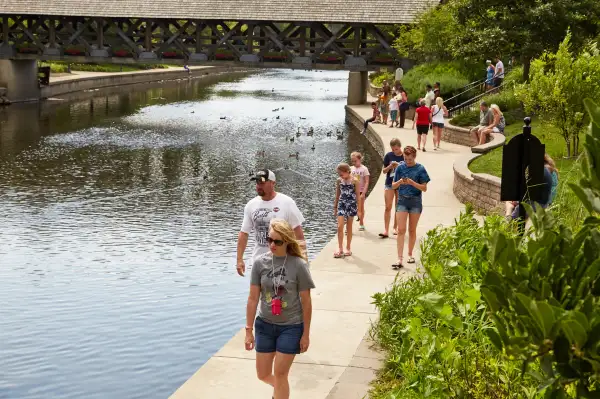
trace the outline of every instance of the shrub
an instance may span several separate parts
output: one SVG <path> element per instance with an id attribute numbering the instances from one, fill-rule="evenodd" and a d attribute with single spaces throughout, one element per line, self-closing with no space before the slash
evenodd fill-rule
<path id="1" fill-rule="evenodd" d="M 489 105 L 493 104 L 497 104 L 500 108 L 502 112 L 519 109 L 522 108 L 522 104 L 516 96 L 514 90 L 506 89 L 501 92 L 484 97 L 484 99 Z"/>
<path id="2" fill-rule="evenodd" d="M 395 77 L 395 74 L 391 72 L 378 72 L 368 75 L 371 80 L 371 81 L 374 86 L 383 86 L 383 81 L 387 80 L 390 85 L 393 85 Z"/>
<path id="3" fill-rule="evenodd" d="M 461 127 L 466 127 L 475 126 L 479 124 L 480 112 L 478 108 L 477 110 L 472 110 L 466 111 L 452 118 L 451 123 L 453 125 Z"/>
<path id="4" fill-rule="evenodd" d="M 468 74 L 465 71 L 464 66 L 456 62 L 440 62 L 438 63 L 427 63 L 419 65 L 409 70 L 404 76 L 402 80 L 403 87 L 407 90 L 409 101 L 414 102 L 424 96 L 426 83 L 432 85 L 436 82 L 440 82 L 441 86 L 441 97 L 448 98 L 456 94 L 465 86 L 470 82 Z"/>
<path id="5" fill-rule="evenodd" d="M 515 398 L 530 397 L 535 390 L 535 383 L 529 375 L 522 375 L 518 362 L 501 357 L 486 333 L 493 325 L 481 300 L 479 285 L 486 272 L 483 261 L 487 255 L 482 237 L 490 235 L 495 231 L 502 231 L 510 235 L 511 227 L 498 217 L 488 217 L 482 226 L 475 218 L 471 206 L 458 218 L 453 226 L 445 228 L 439 227 L 429 231 L 421 246 L 421 259 L 426 272 L 425 278 L 414 277 L 404 281 L 396 281 L 389 291 L 373 295 L 380 314 L 379 320 L 372 330 L 372 334 L 389 353 L 382 375 L 371 397 L 420 398 L 424 397 L 443 398 L 451 397 L 488 398 Z"/>

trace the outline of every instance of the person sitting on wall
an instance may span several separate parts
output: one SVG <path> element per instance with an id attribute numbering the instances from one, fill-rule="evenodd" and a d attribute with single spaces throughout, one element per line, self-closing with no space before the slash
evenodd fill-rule
<path id="1" fill-rule="evenodd" d="M 484 100 L 480 104 L 480 123 L 476 126 L 471 129 L 470 133 L 473 139 L 476 144 L 474 145 L 479 145 L 483 130 L 485 130 L 493 121 L 493 116 L 489 109 L 488 105 Z"/>
<path id="2" fill-rule="evenodd" d="M 481 131 L 479 137 L 479 145 L 485 144 L 488 136 L 492 133 L 499 133 L 504 134 L 504 131 L 506 124 L 504 116 L 497 104 L 492 104 L 490 107 L 490 111 L 492 116 L 492 120 L 491 124 Z"/>
<path id="3" fill-rule="evenodd" d="M 372 113 L 372 117 L 368 119 L 366 119 L 363 125 L 363 131 L 360 133 L 365 136 L 368 126 L 369 123 L 378 123 L 377 120 L 379 116 L 379 108 L 377 102 L 371 102 Z"/>

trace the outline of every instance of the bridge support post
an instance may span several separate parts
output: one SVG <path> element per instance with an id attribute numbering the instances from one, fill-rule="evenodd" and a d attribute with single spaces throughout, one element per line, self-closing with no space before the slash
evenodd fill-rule
<path id="1" fill-rule="evenodd" d="M 347 105 L 358 105 L 365 104 L 367 100 L 368 71 L 361 71 L 359 72 L 350 72 L 348 82 L 348 88 Z"/>
<path id="2" fill-rule="evenodd" d="M 11 102 L 38 101 L 40 98 L 40 90 L 38 82 L 37 67 L 37 60 L 0 60 L 0 87 L 7 87 L 7 97 Z"/>

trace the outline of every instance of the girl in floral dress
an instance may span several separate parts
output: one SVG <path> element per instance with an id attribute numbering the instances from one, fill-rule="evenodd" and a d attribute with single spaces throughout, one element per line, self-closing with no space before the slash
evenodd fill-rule
<path id="1" fill-rule="evenodd" d="M 334 254 L 334 258 L 341 258 L 344 256 L 351 256 L 352 227 L 353 219 L 357 216 L 360 198 L 359 187 L 358 180 L 352 176 L 350 166 L 346 163 L 342 163 L 338 165 L 337 170 L 339 177 L 336 184 L 336 195 L 334 205 L 334 213 L 337 217 L 338 225 L 337 230 L 339 249 Z M 346 251 L 343 250 L 344 230 L 344 225 L 346 225 L 347 236 Z"/>

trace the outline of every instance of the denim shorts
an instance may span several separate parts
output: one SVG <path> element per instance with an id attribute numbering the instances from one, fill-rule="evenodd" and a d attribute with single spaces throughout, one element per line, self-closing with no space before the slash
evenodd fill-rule
<path id="1" fill-rule="evenodd" d="M 300 354 L 300 340 L 304 331 L 303 323 L 291 325 L 278 325 L 269 323 L 258 317 L 255 319 L 255 350 L 260 353 L 268 353 L 279 352 L 285 354 Z"/>
<path id="2" fill-rule="evenodd" d="M 384 189 L 387 190 L 393 190 L 392 185 L 393 184 L 385 184 Z"/>
<path id="3" fill-rule="evenodd" d="M 432 123 L 433 127 L 444 128 L 444 123 L 438 122 L 434 122 Z"/>
<path id="4" fill-rule="evenodd" d="M 423 206 L 422 205 L 422 196 L 411 196 L 399 195 L 396 210 L 396 212 L 405 212 L 411 214 L 418 214 L 422 213 Z"/>

